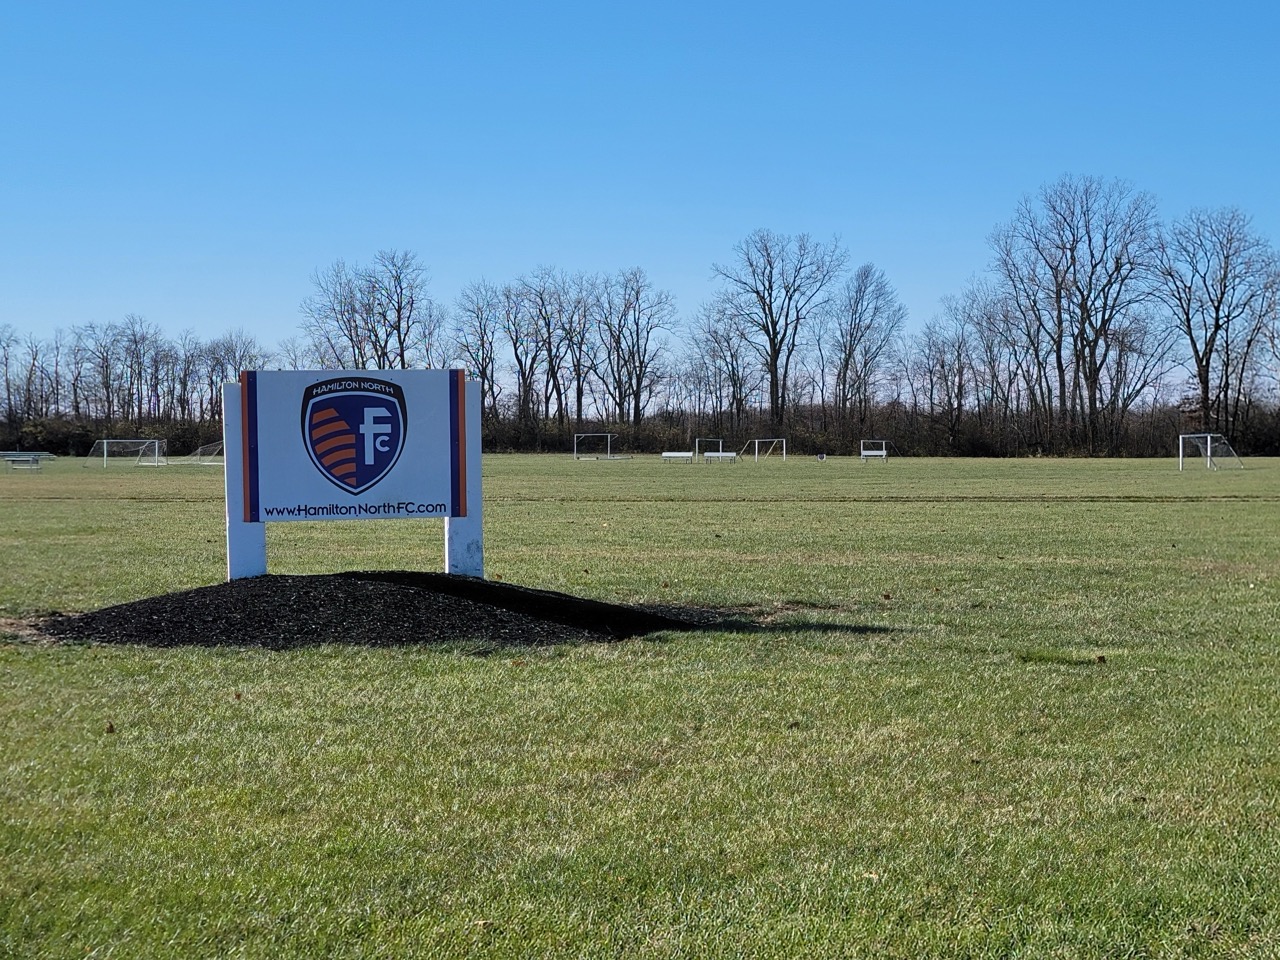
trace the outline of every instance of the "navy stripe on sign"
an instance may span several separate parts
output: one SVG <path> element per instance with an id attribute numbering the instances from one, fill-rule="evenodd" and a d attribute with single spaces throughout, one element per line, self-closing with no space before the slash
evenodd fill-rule
<path id="1" fill-rule="evenodd" d="M 461 398 L 464 372 L 460 370 L 450 370 L 448 380 L 450 437 L 450 457 L 451 495 L 450 516 L 456 517 L 465 515 L 462 498 L 462 486 L 461 465 L 463 452 L 461 448 L 463 440 L 460 420 L 461 412 Z"/>
<path id="2" fill-rule="evenodd" d="M 246 522 L 260 522 L 259 447 L 256 371 L 245 371 L 241 373 L 242 397 L 243 434 L 245 445 L 243 464 L 245 475 L 245 502 Z"/>

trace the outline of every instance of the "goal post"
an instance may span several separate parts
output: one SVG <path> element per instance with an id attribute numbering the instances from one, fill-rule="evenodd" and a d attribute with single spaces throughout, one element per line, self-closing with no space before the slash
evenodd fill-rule
<path id="1" fill-rule="evenodd" d="M 740 456 L 744 455 L 749 447 L 753 449 L 753 461 L 758 462 L 762 459 L 768 459 L 780 445 L 782 462 L 787 460 L 787 442 L 785 438 L 763 438 L 748 440 L 739 452 Z"/>
<path id="2" fill-rule="evenodd" d="M 168 464 L 167 451 L 167 440 L 162 439 L 118 438 L 104 438 L 95 442 L 84 462 L 83 466 L 100 465 L 105 469 L 112 463 L 126 463 L 137 466 L 164 466 Z"/>
<path id="3" fill-rule="evenodd" d="M 1243 469 L 1244 465 L 1224 435 L 1219 433 L 1195 433 L 1179 435 L 1179 452 L 1178 456 L 1179 470 L 1183 470 L 1187 460 L 1202 460 L 1206 469 L 1216 470 L 1223 466 Z"/>
<path id="4" fill-rule="evenodd" d="M 573 459 L 578 460 L 616 460 L 631 459 L 631 455 L 615 453 L 612 449 L 612 442 L 620 435 L 613 433 L 575 433 L 573 443 Z M 603 444 L 604 450 L 599 449 Z"/>

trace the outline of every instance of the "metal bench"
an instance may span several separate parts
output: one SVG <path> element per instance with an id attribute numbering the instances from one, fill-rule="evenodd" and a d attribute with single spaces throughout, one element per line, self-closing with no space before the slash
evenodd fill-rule
<path id="1" fill-rule="evenodd" d="M 6 456 L 5 459 L 11 469 L 41 470 L 42 461 L 40 457 L 32 456 Z"/>
<path id="2" fill-rule="evenodd" d="M 860 459 L 864 462 L 870 459 L 874 459 L 887 460 L 889 442 L 882 440 L 862 440 L 860 446 Z"/>
<path id="3" fill-rule="evenodd" d="M 736 463 L 739 455 L 735 452 L 705 452 L 702 454 L 704 462 L 725 462 Z"/>
<path id="4" fill-rule="evenodd" d="M 694 455 L 692 451 L 669 451 L 661 453 L 662 462 L 684 462 L 693 463 Z"/>

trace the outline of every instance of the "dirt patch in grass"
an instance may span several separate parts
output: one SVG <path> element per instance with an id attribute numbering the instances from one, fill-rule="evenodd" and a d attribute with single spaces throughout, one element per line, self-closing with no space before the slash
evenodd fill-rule
<path id="1" fill-rule="evenodd" d="M 159 646 L 253 646 L 280 650 L 326 643 L 378 646 L 417 644 L 463 645 L 481 649 L 518 645 L 545 645 L 610 640 L 670 630 L 695 630 L 723 623 L 723 615 L 707 610 L 623 606 L 487 580 L 432 573 L 379 571 L 315 575 L 268 575 L 159 596 L 76 615 L 54 615 L 33 625 L 41 634 L 62 640 Z"/>
<path id="2" fill-rule="evenodd" d="M 26 641 L 46 639 L 34 626 L 26 621 L 10 618 L 0 617 L 0 635 L 10 635 Z"/>

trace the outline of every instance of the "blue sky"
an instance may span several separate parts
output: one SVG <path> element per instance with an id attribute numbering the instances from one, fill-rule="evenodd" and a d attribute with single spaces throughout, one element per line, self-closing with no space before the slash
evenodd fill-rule
<path id="1" fill-rule="evenodd" d="M 312 273 L 339 258 L 365 264 L 381 249 L 413 250 L 430 267 L 433 295 L 447 303 L 473 279 L 504 282 L 545 264 L 573 272 L 643 267 L 689 317 L 715 292 L 710 265 L 731 260 L 734 245 L 757 227 L 842 241 L 855 264 L 870 260 L 887 272 L 918 328 L 989 261 L 989 231 L 1012 216 L 1019 199 L 1066 173 L 1123 179 L 1154 195 L 1166 220 L 1198 207 L 1236 206 L 1252 216 L 1256 230 L 1280 244 L 1280 59 L 1275 52 L 1280 16 L 1274 3 L 928 3 L 733 2 L 544 3 L 163 3 L 0 0 L 0 324 L 35 333 L 140 314 L 173 335 L 187 328 L 205 337 L 244 328 L 269 346 L 295 333 Z"/>

